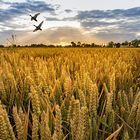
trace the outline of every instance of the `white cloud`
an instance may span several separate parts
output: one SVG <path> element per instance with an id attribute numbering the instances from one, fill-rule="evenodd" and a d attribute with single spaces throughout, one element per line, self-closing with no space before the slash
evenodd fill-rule
<path id="1" fill-rule="evenodd" d="M 48 44 L 70 44 L 71 41 L 75 41 L 76 42 L 80 41 L 86 43 L 84 42 L 90 43 L 94 42 L 99 43 L 102 41 L 96 37 L 97 36 L 91 34 L 87 32 L 83 29 L 72 27 L 62 26 L 64 27 L 60 27 L 48 28 L 47 30 L 34 33 L 32 32 L 22 31 L 18 31 L 16 35 L 17 37 L 17 44 L 23 45 L 26 44 L 35 44 L 33 43 L 39 44 L 43 44 L 41 43 Z M 7 35 L 7 38 L 11 36 Z M 12 30 L 11 33 L 13 33 Z"/>
<path id="2" fill-rule="evenodd" d="M 5 10 L 9 8 L 10 6 L 10 4 L 8 4 L 0 3 L 0 9 Z"/>
<path id="3" fill-rule="evenodd" d="M 0 41 L 4 42 L 8 36 L 12 33 L 16 33 L 19 37 L 22 43 L 56 43 L 63 42 L 80 41 L 80 40 L 88 42 L 94 42 L 105 41 L 105 42 L 113 40 L 114 41 L 121 41 L 133 39 L 140 36 L 140 7 L 129 9 L 104 10 L 93 10 L 99 8 L 99 3 L 101 3 L 101 0 L 98 1 L 92 0 L 83 1 L 79 0 L 75 1 L 75 0 L 70 1 L 66 0 L 23 0 L 0 0 Z M 43 32 L 33 33 L 34 28 L 33 24 L 38 25 L 41 21 L 45 21 L 42 27 Z M 38 22 L 31 21 L 29 14 L 35 14 L 37 12 L 42 12 L 38 17 Z M 107 2 L 102 5 L 106 7 L 103 9 L 107 9 Z M 109 0 L 111 4 L 114 0 Z M 116 1 L 113 5 L 118 2 Z M 37 36 L 38 40 L 35 39 Z M 131 1 L 129 0 L 129 5 Z M 137 0 L 135 2 L 137 5 Z"/>

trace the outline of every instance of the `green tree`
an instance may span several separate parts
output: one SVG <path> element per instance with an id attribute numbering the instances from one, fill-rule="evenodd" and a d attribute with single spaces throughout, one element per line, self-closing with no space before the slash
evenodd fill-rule
<path id="1" fill-rule="evenodd" d="M 137 46 L 138 48 L 140 44 L 140 40 L 134 39 L 136 40 L 134 40 L 131 42 L 133 46 L 137 48 Z"/>
<path id="2" fill-rule="evenodd" d="M 114 46 L 114 42 L 112 41 L 108 43 L 108 48 L 113 48 Z"/>
<path id="3" fill-rule="evenodd" d="M 80 40 L 77 44 L 77 47 L 81 47 L 81 43 Z"/>
<path id="4" fill-rule="evenodd" d="M 76 47 L 76 43 L 75 42 L 71 42 L 71 46 L 74 47 Z"/>

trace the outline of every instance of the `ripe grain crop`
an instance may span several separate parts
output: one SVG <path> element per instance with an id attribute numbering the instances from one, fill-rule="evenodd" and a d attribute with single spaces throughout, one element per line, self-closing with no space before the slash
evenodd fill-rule
<path id="1" fill-rule="evenodd" d="M 14 139 L 23 140 L 29 139 L 38 140 L 109 140 L 119 140 L 140 139 L 140 91 L 140 49 L 104 49 L 66 48 L 59 49 L 57 48 L 25 48 L 17 49 L 19 48 L 13 50 L 5 49 L 0 49 L 0 129 L 0 139 L 5 140 L 16 140 Z"/>

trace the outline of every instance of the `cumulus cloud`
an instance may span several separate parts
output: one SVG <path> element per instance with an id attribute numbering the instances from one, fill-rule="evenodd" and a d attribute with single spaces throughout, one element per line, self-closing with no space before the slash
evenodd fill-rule
<path id="1" fill-rule="evenodd" d="M 66 14 L 67 13 L 71 13 L 73 11 L 70 9 L 65 9 Z"/>
<path id="2" fill-rule="evenodd" d="M 23 32 L 23 35 L 26 31 L 26 33 L 34 29 L 32 27 L 33 23 L 30 20 L 29 14 L 39 12 L 51 15 L 55 15 L 56 10 L 60 7 L 59 6 L 54 4 L 50 4 L 43 0 L 20 0 L 22 1 L 14 0 L 13 1 L 7 0 L 1 0 L 0 3 L 0 44 L 1 42 L 3 43 L 6 38 L 8 38 L 12 33 L 16 33 L 18 34 Z M 44 20 L 43 18 L 40 20 Z M 41 17 L 40 15 L 39 19 Z"/>
<path id="3" fill-rule="evenodd" d="M 41 43 L 48 44 L 66 44 L 71 42 L 72 41 L 78 42 L 78 41 L 90 43 L 92 42 L 96 42 L 98 43 L 102 41 L 98 39 L 94 36 L 88 33 L 86 33 L 86 31 L 82 29 L 73 27 L 63 26 L 65 27 L 56 27 L 50 28 L 46 30 L 41 32 L 37 32 L 34 34 L 30 32 L 18 32 L 17 37 L 18 42 L 17 43 L 22 45 L 23 44 L 35 44 L 33 43 L 39 44 L 43 44 Z"/>
<path id="4" fill-rule="evenodd" d="M 114 41 L 118 41 L 131 40 L 136 38 L 138 33 L 140 32 L 140 7 L 136 7 L 136 8 L 127 9 L 105 10 L 98 10 L 84 11 L 80 11 L 75 18 L 75 19 L 79 21 L 82 27 L 92 32 L 90 33 L 93 34 L 100 38 L 108 41 L 112 40 Z"/>
<path id="5" fill-rule="evenodd" d="M 39 1 L 27 0 L 24 2 L 8 2 L 2 1 L 1 0 L 0 5 L 6 5 L 4 6 L 8 5 L 8 8 L 4 9 L 0 9 L 0 22 L 9 21 L 13 19 L 14 17 L 18 17 L 22 15 L 29 14 L 30 12 L 34 13 L 35 12 L 47 12 L 51 14 L 55 14 L 55 8 L 58 8 L 50 4 L 48 4 L 44 1 Z"/>
<path id="6" fill-rule="evenodd" d="M 1 0 L 0 3 L 1 8 L 0 9 L 0 41 L 7 37 L 11 34 L 16 32 L 19 37 L 20 42 L 26 44 L 37 43 L 54 44 L 62 42 L 80 41 L 87 42 L 94 42 L 98 43 L 111 41 L 116 41 L 116 42 L 120 41 L 131 40 L 140 37 L 140 7 L 128 9 L 103 10 L 78 11 L 70 9 L 61 9 L 59 5 L 50 4 L 43 0 L 20 0 L 22 1 L 15 0 L 10 2 L 10 0 L 6 1 L 7 0 Z M 43 25 L 43 32 L 39 32 L 35 33 L 32 32 L 33 28 L 32 26 L 34 23 L 30 21 L 28 14 L 33 13 L 37 13 L 35 12 L 39 12 L 43 13 L 39 17 L 39 21 L 47 19 L 46 20 Z M 40 17 L 44 17 L 41 20 Z"/>
<path id="7" fill-rule="evenodd" d="M 96 37 L 99 38 L 104 41 L 107 42 L 112 40 L 117 42 L 118 41 L 122 41 L 135 39 L 135 38 L 139 37 L 138 34 L 140 34 L 140 7 L 135 7 L 137 8 L 125 9 L 106 10 L 99 10 L 83 11 L 79 11 L 77 15 L 72 17 L 58 18 L 51 17 L 49 18 L 48 16 L 48 21 L 78 21 L 83 29 L 90 34 L 90 36 Z"/>
<path id="8" fill-rule="evenodd" d="M 135 7 L 137 8 L 125 9 L 127 10 L 122 9 L 108 10 L 98 10 L 84 11 L 80 11 L 76 17 L 78 18 L 76 19 L 83 20 L 98 19 L 106 18 L 108 19 L 112 18 L 110 19 L 115 18 L 134 17 L 139 17 L 140 15 L 140 7 Z"/>
<path id="9" fill-rule="evenodd" d="M 46 19 L 46 21 L 62 21 L 62 19 L 55 17 L 45 17 Z"/>

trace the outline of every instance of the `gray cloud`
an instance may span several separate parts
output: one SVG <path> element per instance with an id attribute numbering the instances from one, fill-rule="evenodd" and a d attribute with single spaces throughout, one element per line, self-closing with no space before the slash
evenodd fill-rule
<path id="1" fill-rule="evenodd" d="M 71 13 L 73 11 L 70 9 L 65 9 L 66 14 L 67 13 Z"/>
<path id="2" fill-rule="evenodd" d="M 88 30 L 91 30 L 96 28 L 99 27 L 103 30 L 100 32 L 112 32 L 112 28 L 109 27 L 111 26 L 118 27 L 116 31 L 116 33 L 124 32 L 128 33 L 134 32 L 132 33 L 140 31 L 140 7 L 136 7 L 136 8 L 127 9 L 125 10 L 121 9 L 111 10 L 98 10 L 86 11 L 82 11 L 78 12 L 78 14 L 74 17 L 61 18 L 61 19 L 53 17 L 47 17 L 46 20 L 51 21 L 79 21 L 82 27 Z M 107 28 L 102 29 L 102 27 L 106 27 Z"/>
<path id="3" fill-rule="evenodd" d="M 75 18 L 73 17 L 62 18 L 54 17 L 45 17 L 46 21 L 75 21 Z"/>
<path id="4" fill-rule="evenodd" d="M 118 24 L 120 22 L 110 23 L 112 22 L 108 23 L 109 22 L 94 20 L 96 21 L 81 21 L 81 26 L 87 28 L 91 28 L 100 27 L 112 25 Z"/>
<path id="5" fill-rule="evenodd" d="M 140 7 L 133 8 L 129 9 L 104 10 L 100 10 L 82 11 L 77 12 L 77 15 L 72 17 L 66 16 L 55 15 L 56 10 L 59 9 L 59 6 L 46 3 L 44 0 L 40 1 L 41 0 L 32 1 L 34 0 L 27 0 L 24 2 L 5 2 L 1 0 L 0 5 L 3 4 L 9 5 L 10 6 L 6 9 L 0 9 L 0 37 L 1 41 L 4 37 L 8 36 L 13 33 L 12 32 L 16 31 L 19 35 L 21 37 L 23 36 L 22 42 L 26 43 L 25 44 L 29 42 L 34 43 L 57 43 L 65 41 L 69 42 L 74 41 L 80 41 L 80 40 L 93 42 L 97 42 L 99 41 L 94 41 L 97 39 L 101 41 L 107 42 L 112 40 L 117 42 L 118 41 L 122 41 L 135 39 L 135 38 L 139 37 L 140 33 Z M 28 32 L 31 28 L 25 27 L 29 25 L 24 26 L 24 23 L 17 23 L 21 21 L 20 20 L 18 21 L 17 22 L 15 18 L 26 15 L 33 12 L 33 13 L 38 12 L 42 12 L 49 13 L 49 15 L 46 15 L 46 21 L 76 21 L 80 22 L 81 28 L 81 29 L 74 28 L 70 27 L 63 27 L 48 29 L 38 34 L 29 34 L 28 38 L 26 37 Z M 70 9 L 66 9 L 62 11 L 66 14 L 68 15 L 73 11 Z M 37 36 L 38 40 L 35 39 Z M 22 30 L 18 31 L 20 30 L 18 29 L 24 29 Z M 48 42 L 44 42 L 46 41 L 46 38 Z M 40 42 L 35 42 L 38 41 Z"/>
<path id="6" fill-rule="evenodd" d="M 0 9 L 0 22 L 3 22 L 8 20 L 9 21 L 16 17 L 21 16 L 19 15 L 29 14 L 31 12 L 47 12 L 51 14 L 55 14 L 55 8 L 59 8 L 56 6 L 56 7 L 43 1 L 36 1 L 30 0 L 26 0 L 26 2 L 7 2 L 1 1 L 0 4 L 10 5 L 8 9 Z"/>
<path id="7" fill-rule="evenodd" d="M 79 21 L 82 27 L 89 31 L 91 31 L 91 34 L 93 34 L 97 36 L 99 38 L 104 39 L 108 41 L 109 40 L 118 41 L 131 40 L 136 38 L 138 33 L 140 32 L 140 7 L 135 7 L 137 8 L 125 9 L 127 10 L 122 9 L 110 10 L 100 10 L 82 11 L 78 12 L 77 16 L 74 18 Z"/>
<path id="8" fill-rule="evenodd" d="M 16 31 L 12 29 L 8 29 L 10 30 L 7 30 L 1 33 L 3 34 L 0 34 L 0 44 L 4 44 L 9 45 L 7 44 L 11 45 L 9 41 L 8 41 L 9 39 L 12 43 L 12 40 L 11 35 L 15 35 L 16 37 L 15 43 L 17 44 L 21 44 L 22 42 L 21 37 L 23 36 L 27 36 L 28 32 L 27 30 L 23 31 L 18 31 L 14 32 Z"/>
<path id="9" fill-rule="evenodd" d="M 64 20 L 54 17 L 45 17 L 46 19 L 46 21 L 62 21 Z"/>
<path id="10" fill-rule="evenodd" d="M 94 19 L 109 18 L 107 19 L 113 18 L 117 18 L 132 17 L 139 17 L 140 15 L 140 7 L 136 7 L 136 8 L 127 9 L 125 10 L 121 9 L 111 10 L 98 10 L 84 11 L 80 11 L 76 17 L 78 20 L 87 20 Z"/>
<path id="11" fill-rule="evenodd" d="M 122 33 L 110 32 L 111 33 L 107 32 L 100 32 L 96 34 L 96 37 L 101 40 L 105 42 L 108 42 L 112 40 L 113 41 L 118 42 L 122 42 L 128 40 L 133 40 L 135 37 L 136 39 L 136 37 L 135 33 L 126 33 L 120 32 Z"/>
<path id="12" fill-rule="evenodd" d="M 58 5 L 53 5 L 49 4 L 42 0 L 43 1 L 37 0 L 27 0 L 23 2 L 24 1 L 16 2 L 7 2 L 3 0 L 1 0 L 0 3 L 0 5 L 3 5 L 7 7 L 8 8 L 1 8 L 0 11 L 0 44 L 3 44 L 9 36 L 14 33 L 19 34 L 22 36 L 23 35 L 31 31 L 30 27 L 30 23 L 28 26 L 28 20 L 26 23 L 26 15 L 28 18 L 28 14 L 32 13 L 41 12 L 49 13 L 51 15 L 55 15 L 55 12 L 57 8 L 58 10 Z M 20 19 L 21 17 L 21 21 Z M 30 20 L 30 17 L 29 18 Z"/>
<path id="13" fill-rule="evenodd" d="M 80 29 L 72 27 L 59 27 L 55 28 L 50 28 L 45 31 L 38 33 L 33 35 L 28 38 L 26 37 L 23 41 L 23 42 L 31 44 L 32 43 L 43 43 L 41 42 L 48 44 L 55 44 L 63 42 L 68 42 L 70 43 L 72 41 L 77 41 L 82 40 L 86 37 L 83 37 L 82 32 Z M 37 37 L 37 41 L 36 39 Z"/>
<path id="14" fill-rule="evenodd" d="M 90 28 L 105 26 L 113 25 L 117 25 L 121 28 L 124 28 L 124 26 L 127 30 L 127 27 L 133 29 L 137 27 L 139 29 L 138 25 L 140 24 L 140 7 L 136 7 L 138 8 L 134 8 L 125 10 L 118 9 L 116 10 L 105 10 L 107 11 L 100 10 L 84 11 L 79 12 L 77 16 L 75 17 L 81 24 L 81 26 Z"/>
<path id="15" fill-rule="evenodd" d="M 31 32 L 24 31 L 22 32 L 20 31 L 16 32 L 16 43 L 21 45 L 28 44 L 35 44 L 33 43 L 39 44 L 43 44 L 41 43 L 48 44 L 57 44 L 70 43 L 72 41 L 76 42 L 80 41 L 85 43 L 85 42 L 89 43 L 90 42 L 94 42 L 94 41 L 99 43 L 102 40 L 98 40 L 93 34 L 92 36 L 89 34 L 85 34 L 85 32 L 79 28 L 72 27 L 68 27 L 66 26 L 64 27 L 50 28 L 46 30 L 41 31 L 43 32 L 38 32 L 34 34 Z M 5 40 L 11 37 L 11 33 L 12 35 L 14 32 L 14 30 L 10 30 L 10 33 L 6 31 L 4 34 L 6 38 L 3 38 L 3 42 L 0 42 L 0 44 L 6 44 L 9 42 Z M 2 37 L 1 34 L 0 37 Z"/>

